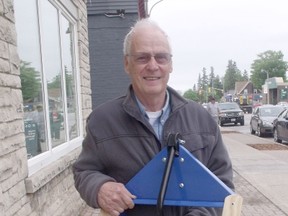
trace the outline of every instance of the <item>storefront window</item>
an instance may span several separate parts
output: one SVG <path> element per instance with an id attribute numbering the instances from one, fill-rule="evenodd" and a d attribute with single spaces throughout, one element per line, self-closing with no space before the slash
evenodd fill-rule
<path id="1" fill-rule="evenodd" d="M 287 101 L 288 97 L 288 90 L 286 87 L 285 89 L 281 89 L 280 92 L 280 100 L 283 101 Z"/>
<path id="2" fill-rule="evenodd" d="M 20 71 L 24 108 L 24 118 L 26 142 L 27 151 L 29 159 L 46 152 L 53 153 L 53 149 L 74 139 L 79 137 L 79 116 L 77 92 L 77 88 L 75 40 L 75 26 L 76 21 L 65 11 L 55 3 L 57 1 L 40 0 L 14 0 L 17 37 L 17 44 L 21 61 Z"/>

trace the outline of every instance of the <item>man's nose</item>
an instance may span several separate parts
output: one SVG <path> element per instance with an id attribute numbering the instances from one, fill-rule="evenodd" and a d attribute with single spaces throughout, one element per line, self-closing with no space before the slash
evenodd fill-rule
<path id="1" fill-rule="evenodd" d="M 152 68 L 155 69 L 156 68 L 157 69 L 159 65 L 154 56 L 151 56 L 150 60 L 148 61 L 147 65 L 151 70 Z"/>

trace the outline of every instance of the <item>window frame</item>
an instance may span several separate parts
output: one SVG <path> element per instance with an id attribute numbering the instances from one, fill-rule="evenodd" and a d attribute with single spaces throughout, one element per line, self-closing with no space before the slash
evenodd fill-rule
<path id="1" fill-rule="evenodd" d="M 77 105 L 77 109 L 75 110 L 78 120 L 77 129 L 79 130 L 79 134 L 76 138 L 66 141 L 55 147 L 52 146 L 51 137 L 51 132 L 49 118 L 49 105 L 48 91 L 46 79 L 44 59 L 43 52 L 43 35 L 41 19 L 42 17 L 41 11 L 40 0 L 35 0 L 37 10 L 38 18 L 37 22 L 39 34 L 39 39 L 41 71 L 43 79 L 41 80 L 42 84 L 42 88 L 41 90 L 44 94 L 43 103 L 45 103 L 45 123 L 48 127 L 46 135 L 48 139 L 48 150 L 43 152 L 27 160 L 28 162 L 28 176 L 32 175 L 43 168 L 62 157 L 68 154 L 81 145 L 83 140 L 82 108 L 80 71 L 79 60 L 78 35 L 78 24 L 77 26 L 79 20 L 77 11 L 77 7 L 70 1 L 66 0 L 47 0 L 56 8 L 57 12 L 57 18 L 58 28 L 61 29 L 61 16 L 68 20 L 67 21 L 73 25 L 72 36 L 73 48 L 72 61 L 74 70 L 75 80 L 75 100 Z M 65 118 L 64 119 L 64 123 L 66 126 L 65 134 L 67 138 L 68 136 L 69 130 L 67 117 L 68 113 L 67 106 L 66 83 L 65 77 L 61 79 L 62 86 L 61 90 L 63 95 L 64 110 L 63 110 Z M 61 31 L 59 31 L 60 44 L 60 53 L 61 71 L 62 75 L 64 74 L 63 55 L 63 51 Z"/>

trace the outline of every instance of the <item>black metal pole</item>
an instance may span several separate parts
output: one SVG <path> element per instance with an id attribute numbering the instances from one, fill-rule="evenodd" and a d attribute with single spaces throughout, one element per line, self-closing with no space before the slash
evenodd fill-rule
<path id="1" fill-rule="evenodd" d="M 161 185 L 160 190 L 157 201 L 157 215 L 160 216 L 164 216 L 163 211 L 163 207 L 165 196 L 167 189 L 168 184 L 172 166 L 174 159 L 175 156 L 179 156 L 179 144 L 178 140 L 180 139 L 180 135 L 178 133 L 176 134 L 170 134 L 168 138 L 168 142 L 167 146 L 168 152 L 168 157 L 167 161 L 163 175 L 162 181 Z"/>

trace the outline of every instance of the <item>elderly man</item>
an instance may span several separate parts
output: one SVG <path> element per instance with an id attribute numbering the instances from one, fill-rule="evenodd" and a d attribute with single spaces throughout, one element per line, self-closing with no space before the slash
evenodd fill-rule
<path id="1" fill-rule="evenodd" d="M 126 95 L 115 99 L 101 105 L 92 112 L 87 122 L 87 135 L 84 140 L 82 152 L 73 167 L 75 185 L 81 196 L 89 205 L 95 208 L 101 208 L 110 215 L 117 216 L 124 211 L 127 216 L 151 216 L 156 215 L 156 206 L 144 205 L 134 205 L 133 200 L 135 196 L 128 191 L 124 185 L 159 152 L 166 146 L 169 133 L 182 133 L 182 138 L 186 141 L 185 147 L 229 187 L 233 189 L 232 176 L 232 166 L 218 127 L 209 114 L 199 105 L 192 101 L 188 101 L 182 97 L 174 90 L 167 86 L 169 76 L 172 71 L 172 59 L 171 48 L 165 33 L 158 25 L 149 19 L 144 19 L 137 22 L 124 39 L 124 58 L 125 70 L 131 79 L 131 84 Z M 164 216 L 188 216 L 221 215 L 221 208 L 163 206 Z"/>

